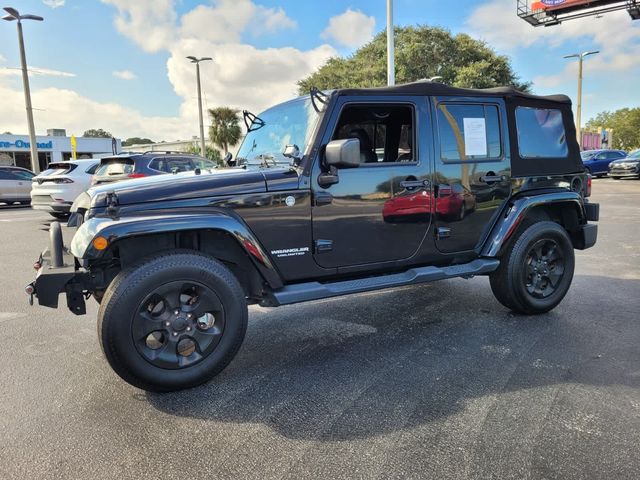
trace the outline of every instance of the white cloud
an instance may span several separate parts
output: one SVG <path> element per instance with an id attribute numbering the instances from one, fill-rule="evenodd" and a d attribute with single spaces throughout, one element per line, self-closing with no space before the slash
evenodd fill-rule
<path id="1" fill-rule="evenodd" d="M 128 70 L 122 70 L 120 71 L 114 71 L 112 72 L 113 76 L 120 79 L 129 81 L 132 80 L 136 79 L 137 77 L 134 73 Z"/>
<path id="2" fill-rule="evenodd" d="M 34 67 L 30 66 L 28 69 L 30 75 L 42 76 L 63 77 L 75 77 L 77 74 L 51 69 L 38 67 Z M 22 72 L 20 68 L 15 67 L 15 68 L 6 67 L 0 70 L 0 77 L 22 76 Z"/>
<path id="3" fill-rule="evenodd" d="M 328 25 L 321 35 L 326 40 L 333 41 L 342 46 L 352 48 L 356 48 L 368 42 L 373 38 L 376 22 L 374 16 L 368 16 L 357 10 L 353 10 L 349 8 L 344 13 L 330 18 Z"/>
<path id="4" fill-rule="evenodd" d="M 103 3 L 116 7 L 117 13 L 114 23 L 118 31 L 123 35 L 131 39 L 149 53 L 154 53 L 169 47 L 174 39 L 174 32 L 177 15 L 174 8 L 174 0 L 102 0 Z M 212 24 L 207 28 L 216 28 Z"/>
<path id="5" fill-rule="evenodd" d="M 474 10 L 465 23 L 472 35 L 481 37 L 491 45 L 499 49 L 508 51 L 537 44 L 546 44 L 555 48 L 570 39 L 589 38 L 598 44 L 607 46 L 607 50 L 613 51 L 617 48 L 635 44 L 637 47 L 637 40 L 640 33 L 640 24 L 633 22 L 627 13 L 623 11 L 608 13 L 599 18 L 588 17 L 566 21 L 559 25 L 551 27 L 542 27 L 534 28 L 514 14 L 504 14 L 513 8 L 513 0 L 491 0 Z"/>
<path id="6" fill-rule="evenodd" d="M 154 139 L 175 140 L 179 138 L 190 138 L 191 130 L 185 128 L 183 119 L 175 117 L 155 117 L 145 116 L 133 109 L 113 103 L 96 102 L 70 90 L 54 88 L 32 90 L 32 100 L 37 133 L 43 133 L 48 128 L 65 128 L 70 133 L 80 134 L 89 128 L 104 128 L 118 137 L 139 136 L 147 136 Z M 15 98 L 16 101 L 6 102 L 3 106 L 3 114 L 0 118 L 0 131 L 11 131 L 17 133 L 26 133 L 27 129 L 22 92 L 21 89 L 14 89 L 0 84 L 0 98 Z"/>
<path id="7" fill-rule="evenodd" d="M 65 0 L 42 0 L 42 3 L 47 6 L 54 9 L 65 5 Z"/>
<path id="8" fill-rule="evenodd" d="M 225 105 L 257 112 L 273 104 L 295 96 L 297 92 L 296 82 L 316 69 L 337 52 L 331 45 L 323 44 L 308 50 L 302 50 L 291 47 L 279 48 L 259 48 L 243 43 L 243 35 L 262 35 L 281 30 L 296 28 L 296 24 L 281 8 L 268 8 L 249 0 L 217 0 L 208 5 L 197 6 L 180 17 L 176 14 L 173 0 L 101 0 L 116 8 L 114 24 L 117 30 L 147 52 L 166 51 L 169 56 L 167 63 L 167 74 L 175 92 L 183 100 L 179 110 L 173 117 L 159 117 L 146 116 L 132 108 L 114 103 L 97 102 L 68 89 L 45 88 L 32 90 L 36 127 L 39 132 L 54 126 L 64 128 L 69 132 L 81 132 L 89 128 L 105 128 L 119 137 L 144 136 L 159 140 L 185 139 L 197 134 L 198 116 L 195 95 L 196 88 L 195 67 L 184 57 L 191 55 L 214 57 L 214 61 L 201 64 L 202 89 L 206 107 Z M 9 99 L 9 105 L 4 104 L 0 121 L 0 129 L 19 132 L 26 131 L 22 96 L 17 83 L 12 83 L 0 75 L 0 97 Z M 112 73 L 128 76 L 126 71 Z"/>

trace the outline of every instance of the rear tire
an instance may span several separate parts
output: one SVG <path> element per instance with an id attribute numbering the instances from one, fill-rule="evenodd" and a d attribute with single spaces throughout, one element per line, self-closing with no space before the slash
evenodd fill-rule
<path id="1" fill-rule="evenodd" d="M 552 221 L 543 221 L 523 226 L 520 234 L 512 240 L 500 259 L 501 263 L 498 269 L 490 275 L 491 288 L 497 300 L 508 308 L 518 313 L 531 315 L 545 313 L 556 307 L 562 300 L 570 287 L 574 272 L 575 262 L 573 246 L 567 233 L 563 227 Z"/>
<path id="2" fill-rule="evenodd" d="M 177 251 L 148 258 L 120 272 L 104 293 L 98 315 L 98 330 L 101 346 L 108 362 L 118 375 L 133 386 L 149 391 L 164 392 L 193 387 L 206 382 L 222 371 L 234 357 L 242 344 L 246 332 L 248 312 L 244 291 L 233 274 L 221 262 L 197 252 Z"/>

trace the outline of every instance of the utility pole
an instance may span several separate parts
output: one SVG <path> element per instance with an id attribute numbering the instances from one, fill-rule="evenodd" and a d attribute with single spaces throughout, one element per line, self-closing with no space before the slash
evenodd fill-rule
<path id="1" fill-rule="evenodd" d="M 578 58 L 578 85 L 577 98 L 576 121 L 576 126 L 577 140 L 581 151 L 582 149 L 582 143 L 581 120 L 582 98 L 583 67 L 583 61 L 586 56 L 596 54 L 600 51 L 587 51 L 589 52 L 578 53 L 564 56 L 564 58 Z"/>
<path id="2" fill-rule="evenodd" d="M 201 89 L 200 70 L 199 63 L 202 61 L 207 61 L 214 60 L 210 57 L 204 57 L 199 59 L 193 56 L 189 56 L 185 58 L 192 60 L 191 63 L 196 63 L 197 89 L 198 104 L 199 116 L 200 140 L 201 152 L 202 157 L 206 158 L 206 150 L 204 132 L 203 112 L 202 105 Z"/>
<path id="3" fill-rule="evenodd" d="M 10 21 L 17 21 L 17 26 L 21 64 L 23 85 L 24 92 L 30 142 L 31 166 L 33 172 L 37 174 L 40 173 L 40 169 L 37 148 L 37 142 L 34 124 L 27 65 L 23 36 L 22 24 L 22 20 L 28 20 L 43 21 L 43 17 L 28 14 L 22 16 L 16 9 L 9 7 L 3 9 L 9 14 L 2 17 L 3 20 Z"/>
<path id="4" fill-rule="evenodd" d="M 387 83 L 389 87 L 395 85 L 395 54 L 394 37 L 393 14 L 393 0 L 387 0 Z"/>

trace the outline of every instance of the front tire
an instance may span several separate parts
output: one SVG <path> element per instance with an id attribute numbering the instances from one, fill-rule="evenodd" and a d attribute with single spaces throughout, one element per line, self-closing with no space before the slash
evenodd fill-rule
<path id="1" fill-rule="evenodd" d="M 508 308 L 518 313 L 531 315 L 545 313 L 556 307 L 562 300 L 570 287 L 574 272 L 575 262 L 573 246 L 565 228 L 551 221 L 542 221 L 523 227 L 520 235 L 513 239 L 502 256 L 499 268 L 490 275 L 491 288 L 498 301 Z"/>
<path id="2" fill-rule="evenodd" d="M 246 332 L 248 312 L 244 291 L 233 274 L 217 260 L 195 252 L 179 251 L 151 257 L 119 273 L 103 295 L 98 315 L 98 331 L 103 351 L 110 365 L 119 376 L 132 385 L 145 390 L 159 392 L 173 391 L 196 386 L 206 382 L 222 371 L 235 356 L 241 345 Z"/>

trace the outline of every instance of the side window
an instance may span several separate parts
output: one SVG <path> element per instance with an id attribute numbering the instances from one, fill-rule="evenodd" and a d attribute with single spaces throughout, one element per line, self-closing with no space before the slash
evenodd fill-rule
<path id="1" fill-rule="evenodd" d="M 86 170 L 86 173 L 91 175 L 95 174 L 96 171 L 100 164 L 98 163 L 94 165 L 93 165 Z"/>
<path id="2" fill-rule="evenodd" d="M 502 154 L 502 146 L 498 105 L 472 104 L 439 103 L 437 110 L 438 129 L 440 144 L 440 158 L 445 162 L 458 162 L 483 160 L 500 158 Z"/>
<path id="3" fill-rule="evenodd" d="M 417 157 L 414 147 L 415 118 L 413 106 L 407 105 L 380 104 L 382 105 L 346 105 L 342 111 L 332 139 L 357 138 L 360 143 L 360 164 L 381 164 L 403 162 L 417 162 Z"/>
<path id="4" fill-rule="evenodd" d="M 168 173 L 166 162 L 164 158 L 155 158 L 149 163 L 149 168 L 159 171 L 163 172 Z"/>
<path id="5" fill-rule="evenodd" d="M 10 173 L 8 169 L 0 169 L 0 180 L 15 180 L 14 176 Z"/>
<path id="6" fill-rule="evenodd" d="M 13 173 L 14 179 L 27 181 L 31 181 L 34 175 L 30 172 L 25 171 L 21 170 L 11 170 L 12 175 Z"/>
<path id="7" fill-rule="evenodd" d="M 561 110 L 555 109 L 546 109 L 526 107 L 517 107 L 515 112 L 519 153 L 522 158 L 566 158 L 568 154 L 568 149 Z"/>

